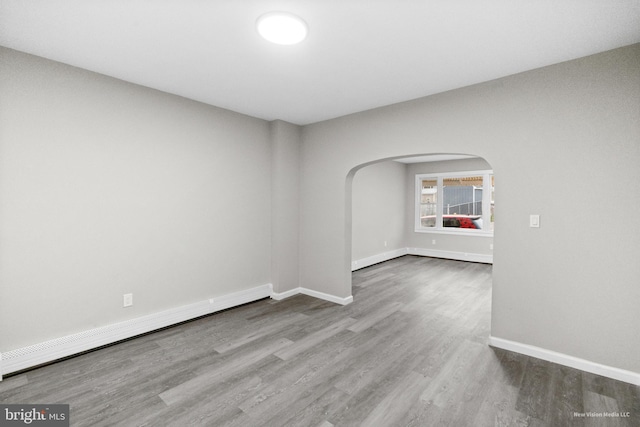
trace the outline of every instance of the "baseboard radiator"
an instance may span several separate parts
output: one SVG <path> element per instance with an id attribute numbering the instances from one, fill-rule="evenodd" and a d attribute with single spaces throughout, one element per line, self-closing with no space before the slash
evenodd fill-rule
<path id="1" fill-rule="evenodd" d="M 222 296 L 109 325 L 88 330 L 9 351 L 0 354 L 0 382 L 3 376 L 18 372 L 72 356 L 167 327 L 227 309 L 266 298 L 281 300 L 299 294 L 303 294 L 338 304 L 345 305 L 354 301 L 352 296 L 343 298 L 300 287 L 280 293 L 275 292 L 271 283 Z"/>
<path id="2" fill-rule="evenodd" d="M 272 296 L 272 284 L 267 284 L 220 297 L 198 302 L 121 322 L 84 331 L 9 351 L 0 353 L 0 381 L 2 376 L 38 366 L 124 340 L 206 315 Z"/>
<path id="3" fill-rule="evenodd" d="M 408 248 L 401 248 L 353 261 L 350 268 L 354 271 L 379 263 L 393 259 L 405 255 L 413 255 L 464 261 L 493 264 L 493 255 L 471 253 L 454 251 L 450 251 L 421 248 Z"/>

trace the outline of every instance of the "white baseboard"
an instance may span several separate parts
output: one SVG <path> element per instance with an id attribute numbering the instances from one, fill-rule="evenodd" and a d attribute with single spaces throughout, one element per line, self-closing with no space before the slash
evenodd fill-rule
<path id="1" fill-rule="evenodd" d="M 349 296 L 344 298 L 308 289 L 304 288 L 300 288 L 300 293 L 317 298 L 321 299 L 338 304 L 343 305 L 347 305 L 353 302 L 353 296 Z"/>
<path id="2" fill-rule="evenodd" d="M 85 331 L 2 353 L 0 353 L 0 382 L 3 375 L 23 370 L 110 344 L 182 322 L 268 297 L 279 300 L 298 294 L 303 294 L 335 303 L 345 305 L 353 302 L 353 297 L 342 298 L 304 288 L 297 288 L 281 293 L 273 293 L 273 287 L 270 283 L 264 285 L 156 313 L 122 322 Z"/>
<path id="3" fill-rule="evenodd" d="M 210 299 L 121 322 L 85 331 L 2 353 L 0 353 L 0 381 L 4 375 L 26 369 L 126 339 L 195 318 L 271 296 L 272 290 L 272 284 L 266 284 L 257 287 Z"/>
<path id="4" fill-rule="evenodd" d="M 342 305 L 346 305 L 353 302 L 353 297 L 349 296 L 345 298 L 339 297 L 321 292 L 316 291 L 301 287 L 299 287 L 291 290 L 280 293 L 273 292 L 270 297 L 276 300 L 281 300 L 295 295 L 302 294 L 325 300 L 331 302 Z"/>
<path id="5" fill-rule="evenodd" d="M 421 248 L 407 248 L 407 254 L 414 255 L 449 259 L 482 263 L 493 264 L 493 254 L 482 254 L 440 250 Z"/>
<path id="6" fill-rule="evenodd" d="M 281 300 L 297 295 L 301 293 L 301 289 L 302 288 L 298 287 L 281 293 L 272 292 L 271 294 L 271 298 L 275 300 Z"/>
<path id="7" fill-rule="evenodd" d="M 386 261 L 408 254 L 408 248 L 400 248 L 395 250 L 386 252 L 354 261 L 352 261 L 351 270 L 353 271 Z"/>
<path id="8" fill-rule="evenodd" d="M 448 251 L 423 248 L 402 248 L 386 252 L 358 260 L 352 261 L 351 270 L 354 271 L 379 263 L 393 259 L 405 255 L 414 255 L 457 260 L 493 264 L 493 254 L 487 254 L 468 253 L 455 251 Z"/>
<path id="9" fill-rule="evenodd" d="M 600 364 L 549 350 L 496 337 L 489 336 L 489 345 L 495 347 L 514 352 L 570 367 L 587 372 L 640 386 L 640 373 L 625 370 Z"/>

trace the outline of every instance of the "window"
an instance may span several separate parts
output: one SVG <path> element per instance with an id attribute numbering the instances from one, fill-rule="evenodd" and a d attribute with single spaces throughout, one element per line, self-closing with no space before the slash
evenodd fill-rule
<path id="1" fill-rule="evenodd" d="M 416 175 L 416 231 L 431 231 L 478 234 L 493 234 L 494 222 L 494 177 L 492 171 L 465 172 Z"/>
<path id="2" fill-rule="evenodd" d="M 435 227 L 436 225 L 437 193 L 437 179 L 423 179 L 421 183 L 420 210 L 421 226 L 424 227 Z"/>

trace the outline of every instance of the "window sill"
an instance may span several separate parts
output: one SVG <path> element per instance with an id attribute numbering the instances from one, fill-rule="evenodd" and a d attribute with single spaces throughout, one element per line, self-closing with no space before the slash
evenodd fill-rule
<path id="1" fill-rule="evenodd" d="M 494 231 L 484 231 L 469 229 L 456 230 L 442 229 L 432 229 L 434 230 L 426 229 L 417 229 L 417 228 L 413 230 L 417 233 L 434 234 L 442 234 L 464 236 L 494 237 Z"/>

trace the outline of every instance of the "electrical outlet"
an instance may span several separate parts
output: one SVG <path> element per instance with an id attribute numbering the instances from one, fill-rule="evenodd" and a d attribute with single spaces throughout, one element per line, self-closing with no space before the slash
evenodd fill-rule
<path id="1" fill-rule="evenodd" d="M 387 241 L 384 241 L 384 247 L 387 247 Z"/>
<path id="2" fill-rule="evenodd" d="M 124 294 L 123 297 L 123 307 L 128 307 L 133 305 L 133 296 L 130 292 L 129 294 Z"/>
<path id="3" fill-rule="evenodd" d="M 488 246 L 490 246 L 490 250 L 493 250 L 493 243 L 492 243 Z"/>
<path id="4" fill-rule="evenodd" d="M 436 245 L 436 241 L 434 238 L 432 241 L 432 245 Z"/>

